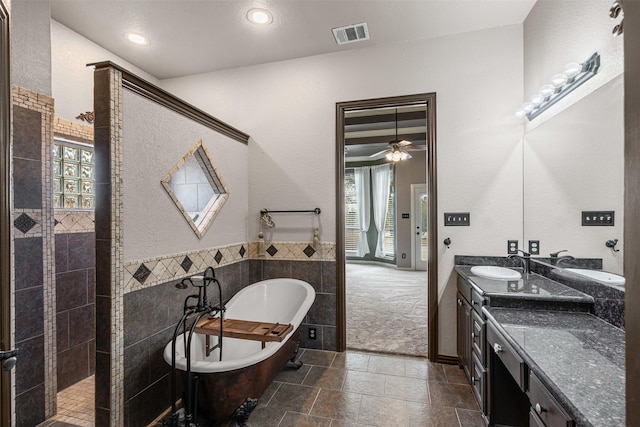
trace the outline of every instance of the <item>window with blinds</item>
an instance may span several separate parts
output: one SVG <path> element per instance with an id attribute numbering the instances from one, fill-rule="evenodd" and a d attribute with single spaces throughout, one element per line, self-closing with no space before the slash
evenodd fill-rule
<path id="1" fill-rule="evenodd" d="M 355 254 L 358 245 L 359 235 L 359 222 L 358 207 L 356 199 L 356 190 L 354 169 L 348 167 L 345 171 L 344 191 L 345 195 L 345 251 L 349 254 Z"/>

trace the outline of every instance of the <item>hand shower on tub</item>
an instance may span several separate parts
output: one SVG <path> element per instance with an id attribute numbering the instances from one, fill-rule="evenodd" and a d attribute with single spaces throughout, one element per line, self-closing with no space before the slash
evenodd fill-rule
<path id="1" fill-rule="evenodd" d="M 208 266 L 203 275 L 195 275 L 184 279 L 175 286 L 180 289 L 186 289 L 189 285 L 198 288 L 198 294 L 187 295 L 183 304 L 183 316 L 175 327 L 172 342 L 172 390 L 171 401 L 172 411 L 168 422 L 163 422 L 163 426 L 176 426 L 195 427 L 199 424 L 193 422 L 197 417 L 197 398 L 199 377 L 195 375 L 195 384 L 192 384 L 191 363 L 191 343 L 194 331 L 199 321 L 206 315 L 213 317 L 219 313 L 220 323 L 218 342 L 212 349 L 219 348 L 219 360 L 222 360 L 222 345 L 223 327 L 225 307 L 220 283 L 215 277 L 214 269 Z M 180 422 L 176 405 L 177 397 L 176 366 L 175 360 L 176 348 L 176 340 L 180 330 L 182 331 L 183 343 L 185 351 L 187 370 L 186 368 L 187 384 L 184 401 L 185 420 Z M 218 288 L 219 306 L 212 306 L 209 302 L 207 296 L 207 288 L 212 282 L 216 283 Z M 188 304 L 191 299 L 197 299 L 197 303 L 193 305 Z M 187 338 L 187 322 L 192 319 Z"/>

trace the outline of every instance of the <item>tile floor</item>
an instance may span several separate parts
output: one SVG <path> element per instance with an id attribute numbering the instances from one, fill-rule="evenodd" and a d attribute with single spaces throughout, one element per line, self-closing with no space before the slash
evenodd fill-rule
<path id="1" fill-rule="evenodd" d="M 424 358 L 386 355 L 356 351 L 341 353 L 306 349 L 299 358 L 306 364 L 299 370 L 286 369 L 281 372 L 259 400 L 259 404 L 249 418 L 249 426 L 256 427 L 397 427 L 403 426 L 410 427 L 484 427 L 481 414 L 465 376 L 457 366 L 430 363 Z M 234 422 L 212 424 L 216 427 L 234 427 Z M 203 427 L 212 425 L 200 422 Z"/>
<path id="2" fill-rule="evenodd" d="M 305 364 L 298 370 L 286 368 L 276 378 L 260 399 L 258 407 L 254 410 L 249 419 L 250 427 L 421 427 L 485 427 L 480 412 L 464 373 L 455 365 L 444 365 L 430 362 L 423 358 L 397 355 L 390 355 L 349 350 L 343 353 L 306 349 L 299 355 Z M 93 426 L 93 377 L 64 390 L 59 395 L 59 414 L 40 427 Z M 234 422 L 214 423 L 216 427 L 233 427 Z M 210 427 L 213 423 L 202 421 L 200 427 Z"/>
<path id="3" fill-rule="evenodd" d="M 37 427 L 63 427 L 67 426 L 82 427 L 90 427 L 94 426 L 94 400 L 95 380 L 95 376 L 91 376 L 58 393 L 58 397 L 57 415 Z"/>

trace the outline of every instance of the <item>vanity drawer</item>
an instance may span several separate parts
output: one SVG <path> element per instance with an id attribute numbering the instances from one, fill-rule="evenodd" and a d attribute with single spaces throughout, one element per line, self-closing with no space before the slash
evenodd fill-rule
<path id="1" fill-rule="evenodd" d="M 470 302 L 472 307 L 475 312 L 480 313 L 482 309 L 482 306 L 484 306 L 486 302 L 485 298 L 478 292 L 477 291 L 472 289 Z"/>
<path id="2" fill-rule="evenodd" d="M 485 400 L 486 392 L 487 376 L 487 372 L 478 358 L 474 353 L 472 359 L 471 380 L 472 390 L 480 407 L 482 412 L 485 413 L 487 412 L 486 405 L 486 398 Z"/>
<path id="3" fill-rule="evenodd" d="M 551 427 L 571 427 L 575 426 L 573 421 L 564 411 L 558 403 L 534 374 L 530 372 L 529 379 L 529 390 L 528 394 L 531 405 L 531 411 L 536 413 L 538 417 L 542 420 L 544 426 Z"/>
<path id="4" fill-rule="evenodd" d="M 533 408 L 532 407 L 529 413 L 529 427 L 546 427 L 540 418 L 538 417 Z"/>
<path id="5" fill-rule="evenodd" d="M 479 314 L 472 310 L 471 325 L 471 344 L 473 352 L 476 354 L 482 366 L 486 366 L 484 345 L 485 339 L 484 340 L 485 332 L 485 322 Z"/>
<path id="6" fill-rule="evenodd" d="M 513 348 L 491 323 L 486 324 L 487 344 L 487 351 L 493 351 L 496 355 L 499 358 L 522 391 L 527 391 L 527 366 Z"/>

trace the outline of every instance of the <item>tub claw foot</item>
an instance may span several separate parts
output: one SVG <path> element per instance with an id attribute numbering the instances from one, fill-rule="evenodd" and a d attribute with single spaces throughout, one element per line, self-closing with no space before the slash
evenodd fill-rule
<path id="1" fill-rule="evenodd" d="M 295 351 L 289 360 L 288 366 L 290 366 L 296 369 L 296 370 L 300 369 L 303 365 L 303 363 L 299 358 L 298 360 L 299 345 L 299 341 L 296 345 Z"/>
<path id="2" fill-rule="evenodd" d="M 252 398 L 247 398 L 245 402 L 237 408 L 231 418 L 234 420 L 239 427 L 249 427 L 248 420 L 249 416 L 258 404 L 258 399 Z"/>

